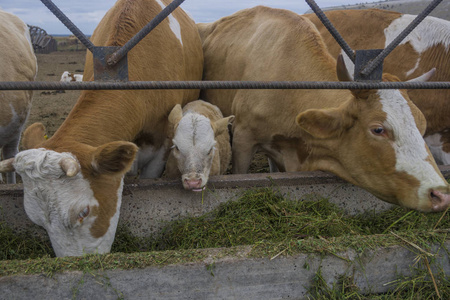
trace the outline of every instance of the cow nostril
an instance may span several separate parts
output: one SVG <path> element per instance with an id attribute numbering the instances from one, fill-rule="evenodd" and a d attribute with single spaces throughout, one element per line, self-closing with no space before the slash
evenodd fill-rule
<path id="1" fill-rule="evenodd" d="M 440 196 L 439 198 L 439 194 L 438 196 L 434 191 L 431 191 L 429 195 L 430 195 L 430 199 L 435 203 L 440 202 L 442 200 Z"/>
<path id="2" fill-rule="evenodd" d="M 442 211 L 446 209 L 450 206 L 450 194 L 445 194 L 438 190 L 432 190 L 429 194 L 429 195 L 431 202 L 431 211 L 437 212 Z"/>

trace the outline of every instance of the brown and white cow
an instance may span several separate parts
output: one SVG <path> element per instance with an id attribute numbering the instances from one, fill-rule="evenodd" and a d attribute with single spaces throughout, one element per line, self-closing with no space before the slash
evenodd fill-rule
<path id="1" fill-rule="evenodd" d="M 82 92 L 76 104 L 63 124 L 50 139 L 44 140 L 43 126 L 35 125 L 26 130 L 23 137 L 23 144 L 34 148 L 18 153 L 10 164 L 21 175 L 24 185 L 24 199 L 26 212 L 33 221 L 46 229 L 50 237 L 56 256 L 72 256 L 95 252 L 102 253 L 109 252 L 115 234 L 122 197 L 123 178 L 135 158 L 138 147 L 145 152 L 147 160 L 141 161 L 146 176 L 160 176 L 164 166 L 161 154 L 170 150 L 165 148 L 168 128 L 167 118 L 174 105 L 198 99 L 199 90 L 98 90 Z M 131 81 L 162 80 L 200 80 L 203 61 L 200 37 L 194 23 L 182 9 L 178 8 L 128 53 L 129 77 Z M 119 0 L 107 13 L 93 33 L 91 40 L 97 46 L 122 46 L 164 8 L 161 1 L 151 0 Z M 84 78 L 93 80 L 92 54 L 87 53 Z"/>
<path id="2" fill-rule="evenodd" d="M 218 107 L 202 100 L 198 100 L 189 103 L 182 109 L 180 105 L 176 105 L 169 116 L 169 122 L 172 124 L 174 132 L 173 137 L 173 146 L 166 164 L 166 176 L 169 178 L 181 178 L 183 186 L 186 190 L 201 191 L 205 188 L 210 175 L 218 175 L 225 174 L 231 160 L 231 150 L 230 137 L 228 129 L 228 125 L 233 123 L 234 116 L 223 117 L 222 113 Z"/>
<path id="3" fill-rule="evenodd" d="M 218 106 L 225 115 L 235 114 L 233 126 L 232 164 L 234 173 L 245 173 L 256 150 L 264 151 L 282 171 L 300 171 L 323 170 L 332 172 L 350 182 L 366 189 L 383 200 L 421 211 L 442 211 L 450 204 L 449 186 L 438 169 L 422 137 L 426 124 L 422 113 L 409 99 L 405 90 L 242 90 L 207 90 L 202 92 L 202 98 Z M 198 24 L 204 52 L 204 80 L 317 81 L 336 81 L 336 61 L 328 52 L 319 32 L 309 20 L 290 11 L 260 6 L 244 10 L 210 24 Z M 349 77 L 341 59 L 338 70 L 338 77 L 347 81 Z M 384 81 L 398 80 L 394 76 L 385 73 Z"/>
<path id="4" fill-rule="evenodd" d="M 393 52 L 386 57 L 383 66 L 383 71 L 396 75 L 404 82 L 436 67 L 436 72 L 432 79 L 436 81 L 450 81 L 450 22 L 434 17 L 426 17 L 402 42 Z M 327 16 L 352 49 L 383 49 L 394 39 L 411 23 L 416 16 L 389 11 L 373 9 L 367 10 L 346 10 L 325 12 Z M 427 129 L 425 135 L 425 139 L 435 159 L 438 164 L 450 164 L 450 89 L 428 90 L 417 89 L 408 91 L 410 98 L 423 113 L 427 122 Z M 341 48 L 314 14 L 306 15 L 318 28 L 331 54 L 336 58 L 341 52 Z M 350 72 L 353 73 L 353 65 L 348 57 L 344 54 Z"/>
<path id="5" fill-rule="evenodd" d="M 34 53 L 28 28 L 26 24 L 17 17 L 11 14 L 0 10 L 0 81 L 34 81 L 37 73 L 37 61 Z M 23 127 L 27 119 L 31 105 L 33 91 L 0 91 L 0 159 L 7 159 L 13 157 L 18 153 L 18 147 Z M 6 177 L 8 183 L 15 183 L 15 176 L 14 172 L 9 172 Z M 2 181 L 1 173 L 0 175 L 0 181 Z"/>
<path id="6" fill-rule="evenodd" d="M 63 82 L 72 82 L 83 81 L 83 76 L 82 74 L 78 74 L 72 73 L 68 71 L 64 71 L 61 77 L 60 81 Z"/>

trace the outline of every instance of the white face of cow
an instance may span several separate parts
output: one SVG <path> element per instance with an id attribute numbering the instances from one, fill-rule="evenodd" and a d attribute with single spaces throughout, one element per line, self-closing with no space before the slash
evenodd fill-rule
<path id="1" fill-rule="evenodd" d="M 66 152 L 57 152 L 43 148 L 26 150 L 19 153 L 13 158 L 0 162 L 0 172 L 9 172 L 14 170 L 23 178 L 24 192 L 24 204 L 26 212 L 30 219 L 47 230 L 55 252 L 56 256 L 78 256 L 87 253 L 109 253 L 113 241 L 118 222 L 122 196 L 123 176 L 130 168 L 138 150 L 137 146 L 131 142 L 115 141 L 96 147 L 76 143 L 71 145 L 78 155 Z M 43 147 L 52 143 L 52 139 L 45 141 L 41 124 L 33 124 L 23 134 L 23 145 L 31 146 L 37 144 Z M 36 135 L 41 137 L 44 142 L 40 142 Z"/>
<path id="2" fill-rule="evenodd" d="M 386 113 L 386 120 L 383 125 L 385 132 L 392 132 L 392 146 L 395 152 L 396 158 L 396 163 L 395 168 L 397 172 L 404 172 L 414 177 L 419 181 L 420 185 L 417 192 L 419 199 L 427 199 L 434 190 L 447 190 L 447 183 L 439 172 L 436 172 L 436 165 L 434 164 L 421 133 L 417 128 L 415 120 L 409 105 L 398 90 L 380 90 L 378 92 L 383 108 Z"/>
<path id="3" fill-rule="evenodd" d="M 198 191 L 203 190 L 208 180 L 215 152 L 215 146 L 216 144 L 214 132 L 209 119 L 204 116 L 197 113 L 188 112 L 182 117 L 177 126 L 173 140 L 173 148 L 172 153 L 177 161 L 178 167 L 182 175 L 182 180 L 184 188 L 189 190 Z"/>
<path id="4" fill-rule="evenodd" d="M 43 149 L 33 149 L 17 153 L 14 163 L 15 169 L 22 176 L 24 187 L 24 205 L 27 214 L 32 221 L 46 229 L 51 240 L 56 256 L 78 256 L 87 253 L 108 253 L 113 241 L 118 220 L 121 200 L 122 183 L 117 191 L 118 197 L 116 212 L 111 219 L 107 232 L 102 237 L 94 237 L 91 231 L 93 225 L 97 218 L 96 212 L 99 206 L 89 183 L 78 170 L 80 166 L 75 157 L 69 153 L 59 153 Z M 72 170 L 65 171 L 63 167 L 64 161 L 75 164 Z"/>

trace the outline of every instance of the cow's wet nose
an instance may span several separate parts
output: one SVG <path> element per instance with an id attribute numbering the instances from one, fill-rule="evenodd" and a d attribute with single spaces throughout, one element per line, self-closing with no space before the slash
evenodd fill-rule
<path id="1" fill-rule="evenodd" d="M 432 211 L 437 212 L 445 210 L 450 204 L 450 194 L 446 193 L 446 194 L 443 193 L 438 190 L 431 190 L 429 194 L 429 197 L 431 201 L 432 205 Z"/>
<path id="2" fill-rule="evenodd" d="M 184 180 L 185 184 L 185 187 L 188 189 L 194 190 L 197 189 L 201 189 L 202 187 L 202 180 L 201 178 L 199 179 L 186 179 Z"/>

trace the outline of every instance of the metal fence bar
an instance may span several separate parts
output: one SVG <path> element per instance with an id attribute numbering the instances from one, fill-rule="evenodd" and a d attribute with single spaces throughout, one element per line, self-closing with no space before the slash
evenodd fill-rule
<path id="1" fill-rule="evenodd" d="M 92 53 L 95 46 L 71 21 L 51 0 L 41 0 L 41 2 L 60 20 L 78 39 L 87 47 L 85 48 L 89 49 Z"/>
<path id="2" fill-rule="evenodd" d="M 450 89 L 450 82 L 352 82 L 306 81 L 141 81 L 119 82 L 33 82 L 23 81 L 25 82 L 0 82 L 0 90 L 127 90 L 156 89 Z"/>
<path id="3" fill-rule="evenodd" d="M 175 0 L 166 7 L 156 16 L 144 27 L 124 45 L 117 51 L 111 55 L 111 57 L 107 60 L 108 65 L 113 65 L 117 63 L 121 59 L 138 43 L 146 36 L 158 25 L 171 13 L 179 6 L 185 1 L 183 0 Z M 153 55 L 150 52 L 149 55 Z"/>
<path id="4" fill-rule="evenodd" d="M 355 54 L 354 52 L 336 29 L 329 20 L 324 13 L 316 3 L 314 0 L 305 0 L 305 1 L 311 8 L 316 15 L 327 29 L 341 47 L 347 55 L 352 61 L 354 64 L 355 62 Z"/>
<path id="5" fill-rule="evenodd" d="M 378 56 L 365 66 L 361 73 L 362 75 L 366 76 L 372 72 L 386 57 L 389 53 L 390 54 L 401 42 L 414 28 L 418 26 L 423 19 L 439 4 L 443 1 L 441 0 L 435 0 L 428 5 L 426 9 L 415 18 L 396 38 L 381 52 Z"/>

